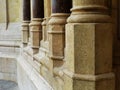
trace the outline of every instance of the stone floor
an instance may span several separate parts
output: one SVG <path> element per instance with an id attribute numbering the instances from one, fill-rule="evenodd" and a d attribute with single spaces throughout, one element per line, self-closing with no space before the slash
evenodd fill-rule
<path id="1" fill-rule="evenodd" d="M 10 81 L 0 80 L 0 90 L 19 90 L 17 84 L 14 82 Z"/>

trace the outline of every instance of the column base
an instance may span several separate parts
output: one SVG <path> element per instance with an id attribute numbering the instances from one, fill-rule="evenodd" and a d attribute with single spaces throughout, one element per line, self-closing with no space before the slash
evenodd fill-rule
<path id="1" fill-rule="evenodd" d="M 109 73 L 96 75 L 87 75 L 75 74 L 70 72 L 66 70 L 64 70 L 65 75 L 64 76 L 65 85 L 64 86 L 64 90 L 115 90 L 115 77 L 113 73 Z"/>

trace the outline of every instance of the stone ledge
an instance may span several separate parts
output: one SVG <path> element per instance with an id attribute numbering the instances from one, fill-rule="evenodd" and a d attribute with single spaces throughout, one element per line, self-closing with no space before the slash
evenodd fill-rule
<path id="1" fill-rule="evenodd" d="M 18 61 L 18 64 L 23 68 L 21 69 L 25 69 L 23 70 L 27 73 L 26 74 L 36 87 L 37 89 L 38 90 L 54 90 L 52 88 L 41 75 L 37 72 L 36 71 L 32 66 L 27 63 L 25 59 L 21 56 L 18 58 L 17 57 Z"/>
<path id="2" fill-rule="evenodd" d="M 66 75 L 71 78 L 80 80 L 89 81 L 96 81 L 109 79 L 107 80 L 112 79 L 116 78 L 115 77 L 114 73 L 110 72 L 110 73 L 101 74 L 97 75 L 89 75 L 77 74 L 73 74 L 75 73 L 68 71 L 70 70 L 64 69 L 63 71 L 65 75 Z"/>
<path id="3" fill-rule="evenodd" d="M 19 49 L 20 45 L 20 41 L 16 41 L 18 40 L 14 41 L 0 41 L 0 46 L 7 47 L 18 47 Z"/>

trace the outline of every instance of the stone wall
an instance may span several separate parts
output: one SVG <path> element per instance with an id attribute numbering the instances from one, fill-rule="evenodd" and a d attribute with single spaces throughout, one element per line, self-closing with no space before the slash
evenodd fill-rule
<path id="1" fill-rule="evenodd" d="M 17 22 L 21 20 L 21 1 L 23 0 L 0 0 L 0 17 L 1 15 L 0 19 L 0 23 L 4 23 L 8 21 L 9 22 Z"/>
<path id="2" fill-rule="evenodd" d="M 22 14 L 21 10 L 22 4 L 21 6 L 22 0 L 8 0 L 8 18 L 9 22 L 17 22 L 21 21 L 22 17 L 21 16 L 21 12 Z"/>
<path id="3" fill-rule="evenodd" d="M 6 21 L 6 4 L 5 0 L 3 1 L 4 0 L 0 0 L 0 14 L 1 18 L 0 16 L 0 22 L 4 23 L 3 22 L 5 23 Z"/>
<path id="4" fill-rule="evenodd" d="M 20 24 L 21 18 L 21 0 L 0 0 L 0 80 L 2 80 L 13 81 L 17 83 L 17 58 L 19 54 L 20 50 L 21 34 L 21 22 Z"/>
<path id="5" fill-rule="evenodd" d="M 8 28 L 9 29 L 5 30 L 3 24 L 0 24 L 0 79 L 2 80 L 6 80 L 13 81 L 17 83 L 17 58 L 19 54 L 20 50 L 20 43 L 21 39 L 19 38 L 21 38 L 21 34 L 20 34 L 21 32 L 20 27 L 21 27 L 20 23 L 10 23 L 8 26 Z"/>

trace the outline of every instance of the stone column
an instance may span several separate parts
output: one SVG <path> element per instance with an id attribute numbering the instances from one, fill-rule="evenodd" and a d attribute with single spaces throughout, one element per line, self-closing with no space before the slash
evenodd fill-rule
<path id="1" fill-rule="evenodd" d="M 30 11 L 30 0 L 23 0 L 23 17 L 22 30 L 22 40 L 23 46 L 27 46 L 29 37 L 29 25 L 30 21 L 31 17 L 30 19 L 31 16 Z"/>
<path id="2" fill-rule="evenodd" d="M 51 0 L 44 0 L 44 14 L 45 18 L 46 18 L 51 16 Z"/>
<path id="3" fill-rule="evenodd" d="M 54 66 L 59 65 L 61 64 L 56 62 L 55 64 L 55 61 L 59 61 L 63 60 L 64 56 L 65 39 L 65 29 L 66 19 L 68 18 L 70 11 L 70 9 L 72 6 L 71 0 L 69 0 L 69 3 L 68 0 L 52 0 L 52 13 L 51 18 L 49 22 L 49 29 L 48 33 L 49 45 L 49 56 L 53 61 L 54 59 Z"/>
<path id="4" fill-rule="evenodd" d="M 111 0 L 112 3 L 111 8 L 111 14 L 113 21 L 114 26 L 113 29 L 113 33 L 114 37 L 113 41 L 114 39 L 113 48 L 113 66 L 116 78 L 115 76 L 115 90 L 120 90 L 120 84 L 119 86 L 120 80 L 120 76 L 119 78 L 120 74 L 120 47 L 119 49 L 120 45 L 120 25 L 119 27 L 120 21 L 120 8 L 119 4 L 120 6 L 120 1 L 118 0 Z"/>
<path id="5" fill-rule="evenodd" d="M 44 19 L 42 23 L 42 28 L 43 34 L 42 35 L 43 37 L 41 43 L 41 48 L 44 48 L 45 52 L 48 52 L 48 32 L 47 34 L 48 28 L 49 30 L 48 24 L 51 14 L 51 0 L 44 0 Z"/>
<path id="6" fill-rule="evenodd" d="M 38 52 L 40 46 L 40 42 L 42 39 L 42 25 L 41 25 L 43 17 L 44 17 L 44 9 L 43 0 L 32 0 L 32 9 L 31 7 L 32 15 L 32 20 L 30 24 L 30 45 L 32 49 L 32 53 L 34 54 Z"/>
<path id="7" fill-rule="evenodd" d="M 114 85 L 114 73 L 112 73 L 112 43 L 113 45 L 112 38 L 113 38 L 112 29 L 111 19 L 108 12 L 108 2 L 111 0 L 73 0 L 73 7 L 71 10 L 72 12 L 70 16 L 67 21 L 68 21 L 68 24 L 66 26 L 66 47 L 65 52 L 66 70 L 64 70 L 65 75 L 65 83 L 64 90 L 115 90 Z"/>

